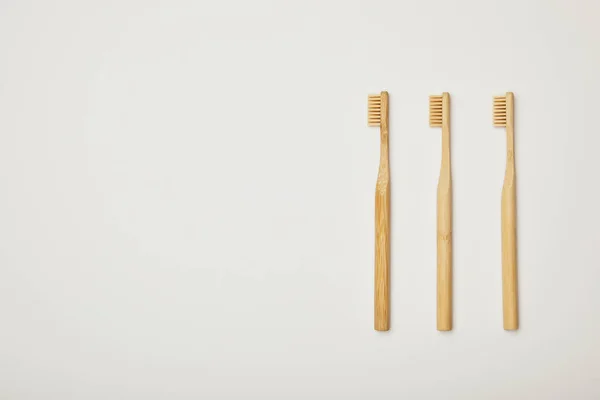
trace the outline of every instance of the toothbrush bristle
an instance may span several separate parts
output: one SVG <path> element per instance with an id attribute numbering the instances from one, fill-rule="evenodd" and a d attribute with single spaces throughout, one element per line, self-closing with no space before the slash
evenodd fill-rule
<path id="1" fill-rule="evenodd" d="M 442 127 L 442 95 L 433 95 L 429 97 L 429 121 L 430 127 Z"/>
<path id="2" fill-rule="evenodd" d="M 493 107 L 493 125 L 497 127 L 506 127 L 506 113 L 507 109 L 506 104 L 506 96 L 494 96 Z"/>
<path id="3" fill-rule="evenodd" d="M 368 95 L 368 126 L 379 126 L 381 123 L 381 97 L 380 93 L 375 95 Z"/>

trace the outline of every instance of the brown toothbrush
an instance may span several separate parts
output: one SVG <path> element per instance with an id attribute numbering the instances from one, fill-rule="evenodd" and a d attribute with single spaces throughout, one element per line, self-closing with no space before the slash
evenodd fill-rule
<path id="1" fill-rule="evenodd" d="M 441 167 L 437 191 L 437 331 L 452 331 L 452 184 L 450 154 L 450 98 L 448 93 L 444 92 L 443 94 L 430 96 L 430 127 L 442 127 L 442 156 Z"/>
<path id="2" fill-rule="evenodd" d="M 380 160 L 375 197 L 375 278 L 374 313 L 374 328 L 378 331 L 389 331 L 390 319 L 389 309 L 390 305 L 390 243 L 389 239 L 390 233 L 390 186 L 388 132 L 388 94 L 385 90 L 378 95 L 368 95 L 368 126 L 380 126 Z"/>
<path id="3" fill-rule="evenodd" d="M 503 96 L 495 96 L 493 104 L 493 124 L 497 127 L 505 127 L 507 138 L 506 169 L 502 192 L 501 215 L 502 248 L 503 326 L 505 330 L 518 330 L 517 264 L 516 219 L 515 163 L 514 158 L 514 96 L 512 92 L 508 92 Z"/>

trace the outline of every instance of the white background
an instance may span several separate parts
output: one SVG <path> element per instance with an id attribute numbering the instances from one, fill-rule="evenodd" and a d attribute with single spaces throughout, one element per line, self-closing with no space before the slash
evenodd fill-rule
<path id="1" fill-rule="evenodd" d="M 596 0 L 512 1 L 264 1 L 25 1 L 0 1 L 0 399 L 45 399 L 591 399 L 600 397 L 600 291 L 600 193 L 598 186 L 600 135 L 600 5 Z M 440 130 L 428 128 L 428 95 L 451 92 L 454 195 L 454 331 L 445 334 L 435 331 L 435 199 L 440 160 Z M 365 127 L 367 93 L 390 91 L 392 194 L 392 330 L 386 333 L 373 332 L 374 191 L 379 153 L 378 129 Z M 515 92 L 520 304 L 521 330 L 513 333 L 502 330 L 500 248 L 500 193 L 504 171 L 505 134 L 492 126 L 492 95 Z"/>

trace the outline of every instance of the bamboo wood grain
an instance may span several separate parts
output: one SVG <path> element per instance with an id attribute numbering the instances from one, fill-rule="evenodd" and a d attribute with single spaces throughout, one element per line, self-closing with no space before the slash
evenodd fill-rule
<path id="1" fill-rule="evenodd" d="M 502 271 L 503 293 L 503 325 L 505 330 L 518 330 L 518 305 L 517 282 L 517 254 L 516 231 L 516 201 L 515 178 L 514 141 L 514 94 L 510 92 L 506 94 L 506 125 L 507 145 L 506 166 L 505 177 L 502 192 L 501 217 L 502 241 Z"/>
<path id="2" fill-rule="evenodd" d="M 390 188 L 388 124 L 388 92 L 381 92 L 380 152 L 380 160 L 375 197 L 375 316 L 374 325 L 376 331 L 389 331 L 390 321 L 390 227 Z"/>
<path id="3" fill-rule="evenodd" d="M 452 329 L 452 186 L 450 152 L 450 99 L 448 93 L 443 93 L 442 98 L 442 160 L 438 185 L 437 198 L 437 330 L 442 331 L 448 331 Z"/>
<path id="4" fill-rule="evenodd" d="M 368 95 L 368 126 L 380 126 L 380 162 L 375 194 L 375 272 L 374 299 L 374 329 L 380 331 L 389 331 L 390 319 L 390 293 L 390 191 L 389 156 L 389 144 L 388 93 L 384 91 L 377 95 Z"/>

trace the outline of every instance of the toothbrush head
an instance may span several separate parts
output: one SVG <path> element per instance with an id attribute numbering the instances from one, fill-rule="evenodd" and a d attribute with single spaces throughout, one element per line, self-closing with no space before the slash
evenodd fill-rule
<path id="1" fill-rule="evenodd" d="M 429 123 L 430 127 L 442 127 L 442 95 L 433 95 L 429 97 Z"/>
<path id="2" fill-rule="evenodd" d="M 368 126 L 381 126 L 381 119 L 382 97 L 381 93 L 374 95 L 368 95 Z"/>
<path id="3" fill-rule="evenodd" d="M 494 96 L 493 103 L 493 125 L 496 127 L 506 127 L 507 115 L 507 96 L 506 95 L 502 96 Z"/>
<path id="4" fill-rule="evenodd" d="M 449 124 L 449 95 L 446 91 L 440 95 L 433 95 L 429 96 L 429 123 L 430 127 L 442 127 L 444 123 Z"/>

